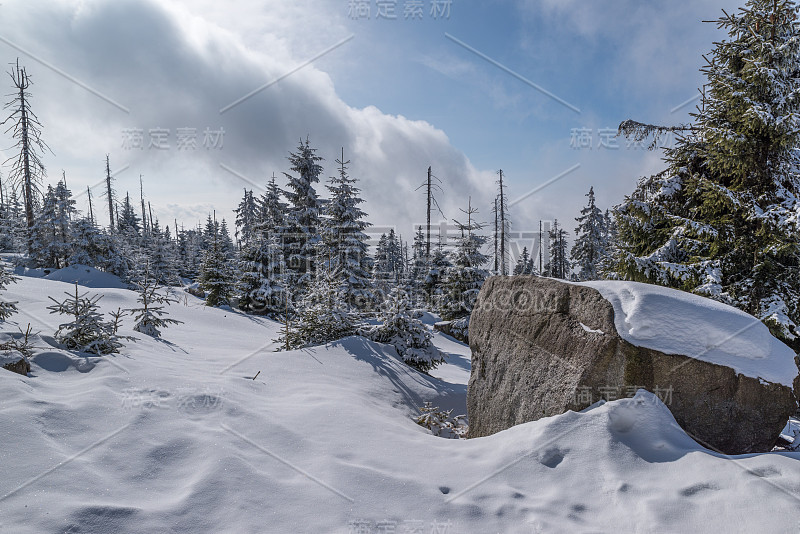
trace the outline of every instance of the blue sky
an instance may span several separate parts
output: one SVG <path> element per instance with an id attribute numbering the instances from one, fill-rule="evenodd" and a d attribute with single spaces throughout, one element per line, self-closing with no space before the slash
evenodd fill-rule
<path id="1" fill-rule="evenodd" d="M 45 158 L 51 179 L 65 171 L 73 191 L 96 185 L 102 177 L 104 154 L 110 154 L 120 194 L 138 192 L 139 173 L 144 175 L 145 193 L 159 219 L 193 225 L 213 209 L 230 220 L 243 187 L 259 189 L 274 171 L 282 184 L 287 152 L 308 135 L 325 160 L 325 176 L 331 175 L 342 145 L 363 188 L 371 221 L 381 227 L 394 226 L 407 237 L 424 218 L 421 195 L 415 191 L 429 164 L 444 182 L 442 205 L 447 218 L 456 218 L 470 196 L 488 221 L 497 169 L 505 170 L 511 200 L 527 195 L 511 212 L 517 231 L 538 227 L 538 220 L 560 218 L 570 230 L 590 186 L 594 186 L 601 207 L 611 207 L 632 190 L 639 176 L 661 169 L 660 153 L 633 148 L 598 148 L 600 128 L 614 128 L 626 118 L 671 124 L 687 121 L 694 104 L 672 111 L 695 94 L 703 79 L 698 70 L 713 41 L 723 37 L 713 24 L 701 23 L 740 4 L 722 0 L 687 2 L 610 0 L 452 1 L 449 17 L 432 18 L 430 0 L 424 0 L 422 20 L 403 18 L 406 0 L 396 0 L 397 20 L 376 19 L 377 0 L 370 1 L 370 17 L 353 17 L 349 0 L 234 0 L 224 3 L 208 0 L 11 0 L 0 5 L 0 58 L 8 64 L 19 57 L 34 77 L 34 103 L 53 153 Z M 201 144 L 203 129 L 225 129 L 223 148 L 180 150 L 175 147 L 178 128 L 194 128 Z M 131 150 L 122 146 L 126 130 L 141 129 L 147 143 L 150 130 L 168 130 L 171 148 Z M 451 39 L 447 34 L 581 110 L 578 114 Z M 571 143 L 574 129 L 590 132 L 591 148 L 576 149 Z M 220 110 L 267 83 L 280 80 L 221 114 Z M 342 44 L 301 69 L 294 69 L 345 39 Z M 561 180 L 529 194 L 571 168 Z"/>

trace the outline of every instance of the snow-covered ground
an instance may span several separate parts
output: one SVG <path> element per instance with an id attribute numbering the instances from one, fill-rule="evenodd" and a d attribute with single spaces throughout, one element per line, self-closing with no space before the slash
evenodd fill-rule
<path id="1" fill-rule="evenodd" d="M 20 301 L 20 312 L 11 319 L 23 327 L 30 321 L 42 334 L 29 378 L 0 370 L 0 533 L 144 532 L 448 532 L 797 532 L 800 528 L 800 453 L 772 453 L 727 458 L 701 448 L 678 428 L 666 407 L 649 393 L 599 406 L 584 413 L 569 413 L 518 426 L 484 439 L 454 440 L 435 437 L 411 420 L 425 401 L 464 414 L 469 365 L 469 348 L 437 332 L 433 341 L 450 356 L 449 363 L 424 376 L 398 361 L 391 348 L 354 337 L 327 346 L 289 352 L 273 352 L 280 324 L 226 310 L 206 308 L 191 295 L 169 308 L 170 316 L 185 323 L 165 329 L 163 342 L 142 337 L 126 327 L 125 334 L 137 336 L 119 355 L 94 358 L 75 356 L 47 344 L 60 319 L 47 313 L 48 295 L 60 297 L 70 284 L 44 279 L 24 278 L 9 287 L 7 298 Z M 124 289 L 94 289 L 106 295 L 100 302 L 106 311 L 134 306 L 134 294 Z"/>

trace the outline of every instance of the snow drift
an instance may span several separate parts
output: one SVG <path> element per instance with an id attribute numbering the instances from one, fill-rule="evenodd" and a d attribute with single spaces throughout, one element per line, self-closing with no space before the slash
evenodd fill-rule
<path id="1" fill-rule="evenodd" d="M 679 430 L 668 410 L 647 392 L 580 413 L 572 412 L 519 426 L 486 438 L 454 441 L 435 437 L 411 420 L 425 401 L 464 413 L 468 349 L 436 333 L 434 340 L 453 362 L 432 372 L 445 380 L 422 375 L 400 362 L 389 347 L 352 337 L 330 345 L 291 352 L 272 353 L 280 324 L 200 305 L 171 305 L 169 314 L 185 323 L 165 330 L 163 342 L 138 335 L 118 356 L 92 357 L 70 354 L 48 345 L 45 336 L 54 329 L 46 312 L 47 296 L 62 292 L 63 283 L 25 278 L 10 288 L 8 298 L 21 301 L 17 322 L 32 322 L 42 333 L 30 378 L 0 370 L 0 532 L 340 532 L 420 529 L 424 532 L 703 531 L 795 531 L 800 523 L 800 453 L 765 454 L 726 458 L 703 449 Z M 109 288 L 100 303 L 108 310 L 134 306 L 133 292 Z"/>

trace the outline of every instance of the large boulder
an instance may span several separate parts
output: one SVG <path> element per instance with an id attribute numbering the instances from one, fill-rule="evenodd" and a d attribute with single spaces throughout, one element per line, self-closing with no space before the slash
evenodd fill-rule
<path id="1" fill-rule="evenodd" d="M 723 332 L 696 341 L 697 347 L 709 347 L 694 355 L 668 353 L 641 345 L 660 346 L 657 342 L 634 344 L 624 339 L 617 330 L 643 330 L 659 328 L 647 322 L 648 306 L 636 306 L 632 296 L 615 324 L 615 307 L 596 288 L 533 276 L 494 277 L 483 285 L 469 323 L 469 340 L 472 353 L 472 367 L 468 390 L 469 437 L 486 436 L 521 423 L 588 407 L 595 402 L 632 396 L 639 387 L 655 393 L 668 406 L 680 426 L 697 441 L 707 447 L 728 454 L 770 451 L 789 417 L 795 412 L 797 403 L 790 383 L 797 374 L 792 351 L 769 336 L 768 344 L 777 343 L 770 365 L 772 374 L 751 371 L 760 361 L 746 358 L 740 366 L 735 355 L 725 358 Z M 743 313 L 715 302 L 705 309 L 697 296 L 658 287 L 669 305 L 669 297 L 681 305 L 674 312 L 684 315 L 662 328 L 687 346 L 692 346 L 680 324 L 701 323 L 719 310 L 721 320 L 742 319 Z M 627 282 L 605 282 L 601 289 L 622 287 L 622 294 L 643 290 Z M 767 328 L 759 323 L 736 335 L 763 335 Z M 747 339 L 738 339 L 731 350 L 747 347 Z M 702 324 L 698 324 L 694 334 L 701 338 Z M 790 369 L 785 363 L 786 354 L 780 347 L 789 352 Z M 655 318 L 662 322 L 669 319 L 668 314 Z M 696 319 L 692 319 L 692 306 L 697 306 Z M 756 338 L 761 347 L 765 339 Z"/>

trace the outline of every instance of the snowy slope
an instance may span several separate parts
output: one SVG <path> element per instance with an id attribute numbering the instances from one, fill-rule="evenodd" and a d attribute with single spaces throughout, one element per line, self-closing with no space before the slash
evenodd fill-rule
<path id="1" fill-rule="evenodd" d="M 0 533 L 142 532 L 388 532 L 490 532 L 794 532 L 800 527 L 800 453 L 776 453 L 727 458 L 705 450 L 680 431 L 666 408 L 649 394 L 518 426 L 490 437 L 469 440 L 448 440 L 432 436 L 410 419 L 425 400 L 464 413 L 469 349 L 438 333 L 433 340 L 451 356 L 451 363 L 432 372 L 445 380 L 420 375 L 397 360 L 390 348 L 352 337 L 325 347 L 282 353 L 271 352 L 279 324 L 203 306 L 191 296 L 170 308 L 170 316 L 186 323 L 164 330 L 165 342 L 146 339 L 128 345 L 120 356 L 81 358 L 48 346 L 44 338 L 30 378 L 0 371 Z M 27 278 L 10 287 L 8 298 L 21 301 L 17 323 L 31 322 L 47 336 L 58 321 L 44 311 L 48 298 L 72 287 L 66 283 Z M 134 305 L 133 292 L 108 288 L 101 303 L 107 310 Z"/>
<path id="2" fill-rule="evenodd" d="M 579 284 L 597 289 L 614 307 L 616 329 L 622 338 L 633 344 L 671 354 L 682 354 L 701 360 L 730 367 L 738 373 L 791 387 L 798 370 L 794 360 L 795 353 L 787 346 L 772 336 L 766 326 L 754 317 L 733 307 L 693 294 L 659 286 L 634 282 L 597 281 Z"/>
<path id="3" fill-rule="evenodd" d="M 117 277 L 89 266 L 76 264 L 51 272 L 43 277 L 49 280 L 71 283 L 76 283 L 84 287 L 97 288 L 125 288 L 128 286 Z"/>

